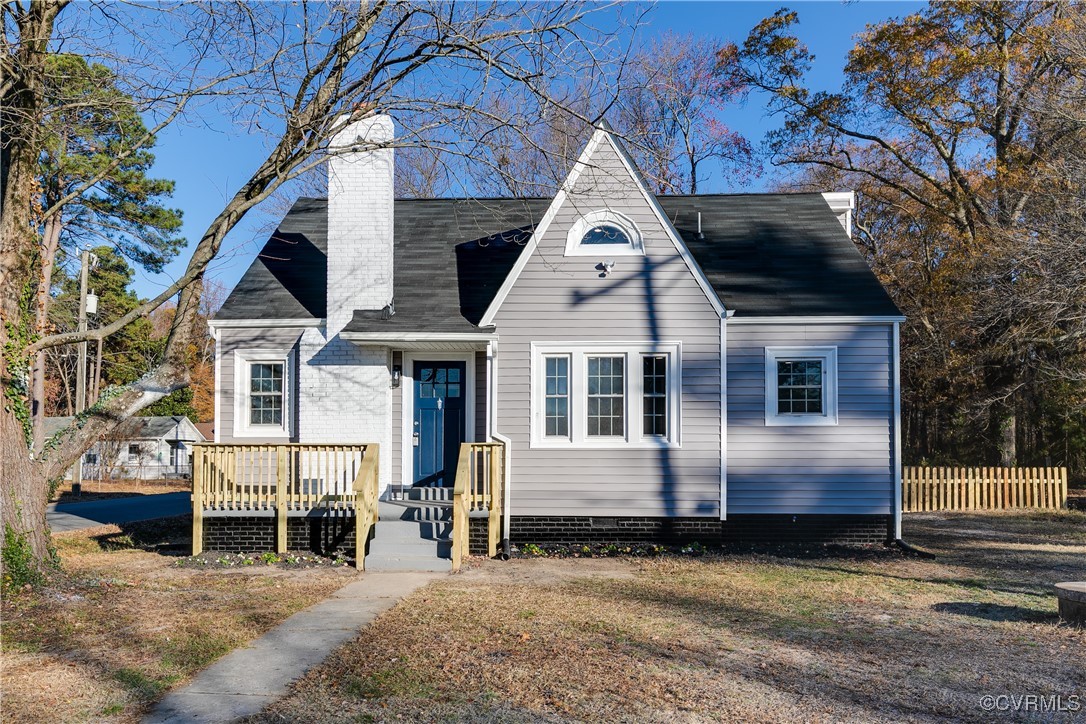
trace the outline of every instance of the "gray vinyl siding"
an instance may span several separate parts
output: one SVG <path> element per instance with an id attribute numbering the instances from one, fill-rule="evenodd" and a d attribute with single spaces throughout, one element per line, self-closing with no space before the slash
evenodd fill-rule
<path id="1" fill-rule="evenodd" d="M 751 325 L 729 324 L 727 334 L 728 426 L 727 449 L 727 514 L 761 513 L 886 514 L 892 513 L 893 489 L 893 438 L 892 325 Z M 769 346 L 837 346 L 838 426 L 765 426 L 765 348 Z"/>
<path id="2" fill-rule="evenodd" d="M 219 356 L 219 388 L 216 392 L 216 400 L 219 416 L 219 427 L 216 431 L 219 443 L 233 442 L 255 444 L 259 443 L 290 442 L 291 438 L 282 436 L 254 437 L 234 437 L 235 392 L 235 350 L 263 350 L 279 352 L 285 355 L 294 349 L 302 332 L 300 329 L 250 328 L 241 329 L 221 328 L 219 332 L 218 352 Z M 296 354 L 294 360 L 295 368 L 289 372 L 292 425 L 292 435 L 296 435 L 296 424 L 298 397 L 297 383 L 298 377 Z"/>
<path id="3" fill-rule="evenodd" d="M 604 144 L 543 237 L 495 318 L 499 339 L 497 369 L 497 431 L 512 439 L 511 515 L 644 516 L 719 516 L 720 482 L 720 318 L 610 145 Z M 681 343 L 682 373 L 681 406 L 681 448 L 563 449 L 530 448 L 531 386 L 530 343 L 547 341 L 649 343 L 653 341 Z M 583 213 L 607 208 L 624 214 L 636 223 L 644 237 L 646 256 L 617 256 L 613 272 L 604 279 L 594 267 L 610 255 L 564 257 L 567 230 Z"/>

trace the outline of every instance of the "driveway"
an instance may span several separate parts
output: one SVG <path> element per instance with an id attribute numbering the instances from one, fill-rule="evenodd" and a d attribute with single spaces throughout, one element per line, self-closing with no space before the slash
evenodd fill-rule
<path id="1" fill-rule="evenodd" d="M 49 505 L 47 509 L 47 521 L 53 533 L 89 528 L 107 524 L 116 524 L 181 515 L 191 510 L 190 492 L 172 493 L 129 497 L 78 503 L 62 503 Z"/>

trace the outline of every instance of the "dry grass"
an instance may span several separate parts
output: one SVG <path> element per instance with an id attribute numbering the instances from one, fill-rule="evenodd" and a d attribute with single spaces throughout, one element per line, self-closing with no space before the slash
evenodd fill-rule
<path id="1" fill-rule="evenodd" d="M 940 553 L 934 562 L 884 551 L 829 557 L 813 551 L 790 556 L 760 554 L 640 560 L 532 560 L 487 563 L 415 593 L 301 681 L 293 694 L 260 717 L 264 721 L 536 721 L 915 721 L 991 719 L 978 705 L 983 694 L 1086 695 L 1086 631 L 1059 624 L 1050 583 L 1082 576 L 1086 550 L 1086 514 L 915 515 L 907 519 L 906 538 Z"/>
<path id="2" fill-rule="evenodd" d="M 3 602 L 3 721 L 8 722 L 62 722 L 136 721 L 152 702 L 221 655 L 261 635 L 293 613 L 319 601 L 354 577 L 350 569 L 313 569 L 297 572 L 261 567 L 243 570 L 209 571 L 174 567 L 175 558 L 154 551 L 156 544 L 176 542 L 187 534 L 183 523 L 147 523 L 104 527 L 54 536 L 65 572 L 46 589 L 16 595 Z"/>

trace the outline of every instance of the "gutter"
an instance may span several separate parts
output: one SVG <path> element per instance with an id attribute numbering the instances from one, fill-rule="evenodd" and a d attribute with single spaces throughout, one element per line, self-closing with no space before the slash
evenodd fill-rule
<path id="1" fill-rule="evenodd" d="M 510 503 L 512 444 L 510 439 L 496 431 L 497 405 L 496 365 L 495 361 L 497 344 L 496 340 L 487 341 L 486 352 L 487 390 L 487 432 L 489 437 L 502 443 L 504 452 L 503 466 L 505 482 L 502 498 L 502 529 L 504 534 L 500 543 L 502 551 L 500 557 L 504 560 L 509 560 L 511 556 L 511 546 L 509 535 L 511 520 L 511 507 Z"/>

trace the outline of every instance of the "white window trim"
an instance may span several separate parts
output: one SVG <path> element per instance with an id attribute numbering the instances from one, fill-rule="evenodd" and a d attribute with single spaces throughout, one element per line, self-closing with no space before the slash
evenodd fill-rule
<path id="1" fill-rule="evenodd" d="M 535 342 L 531 343 L 530 447 L 541 449 L 632 449 L 681 448 L 682 421 L 681 417 L 682 365 L 681 342 L 639 342 L 591 343 L 577 342 Z M 588 356 L 625 356 L 625 407 L 624 411 L 625 433 L 623 437 L 588 437 L 587 432 L 587 360 Z M 668 359 L 668 392 L 669 436 L 665 438 L 643 434 L 642 415 L 643 408 L 641 360 L 642 355 L 666 355 Z M 545 356 L 568 355 L 570 359 L 569 399 L 570 437 L 545 437 Z"/>
<path id="2" fill-rule="evenodd" d="M 259 349 L 240 349 L 234 351 L 234 410 L 233 437 L 259 438 L 257 437 L 289 438 L 292 430 L 294 393 L 293 389 L 294 363 L 294 351 Z M 281 425 L 253 425 L 249 423 L 250 365 L 260 363 L 280 363 L 284 365 L 283 391 L 283 413 Z"/>
<path id="3" fill-rule="evenodd" d="M 645 252 L 642 234 L 632 219 L 620 213 L 608 210 L 597 210 L 583 215 L 574 222 L 567 234 L 565 256 L 585 256 L 600 257 L 623 256 L 643 256 Z M 582 245 L 581 240 L 591 228 L 601 224 L 607 224 L 619 227 L 630 239 L 630 245 Z"/>
<path id="4" fill-rule="evenodd" d="M 765 347 L 765 425 L 770 426 L 837 426 L 838 420 L 837 346 L 826 346 L 824 347 Z M 778 397 L 778 390 L 776 369 L 778 360 L 790 359 L 820 359 L 823 363 L 823 414 L 781 414 L 777 413 Z"/>

